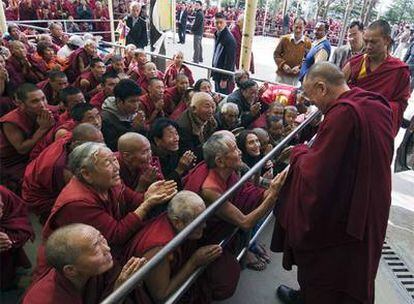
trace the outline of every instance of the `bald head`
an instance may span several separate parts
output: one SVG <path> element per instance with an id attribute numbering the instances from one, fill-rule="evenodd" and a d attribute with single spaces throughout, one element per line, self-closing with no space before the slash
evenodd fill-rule
<path id="1" fill-rule="evenodd" d="M 103 142 L 103 136 L 101 132 L 101 131 L 91 124 L 87 123 L 81 123 L 74 128 L 72 132 L 72 142 L 76 142 L 76 146 L 81 144 L 85 142 L 99 142 L 99 143 Z"/>
<path id="2" fill-rule="evenodd" d="M 132 151 L 141 149 L 142 145 L 149 144 L 149 140 L 144 136 L 138 133 L 134 132 L 128 132 L 121 136 L 118 140 L 118 151 L 122 153 L 123 152 L 130 152 Z"/>
<path id="3" fill-rule="evenodd" d="M 312 65 L 305 77 L 305 82 L 312 82 L 316 81 L 321 80 L 329 84 L 334 86 L 338 86 L 346 84 L 345 77 L 342 71 L 335 65 L 331 63 L 327 62 L 322 62 Z"/>

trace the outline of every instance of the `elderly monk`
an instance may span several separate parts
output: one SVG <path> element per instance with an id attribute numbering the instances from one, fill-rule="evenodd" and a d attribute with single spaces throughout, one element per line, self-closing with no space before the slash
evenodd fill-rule
<path id="1" fill-rule="evenodd" d="M 30 152 L 38 141 L 40 141 L 55 124 L 55 119 L 53 114 L 47 107 L 47 102 L 44 93 L 33 84 L 27 83 L 20 86 L 16 93 L 16 97 L 19 104 L 18 108 L 12 111 L 0 118 L 1 127 L 0 140 L 0 157 L 1 179 L 12 187 L 11 189 L 15 190 L 19 188 L 29 156 Z"/>
<path id="2" fill-rule="evenodd" d="M 90 104 L 92 105 L 100 111 L 102 110 L 102 106 L 106 98 L 115 96 L 114 95 L 114 89 L 116 85 L 120 80 L 120 79 L 116 73 L 112 71 L 113 72 L 107 72 L 102 76 L 101 80 L 101 84 L 102 90 L 98 92 L 94 95 L 92 97 L 90 100 Z"/>
<path id="3" fill-rule="evenodd" d="M 71 83 L 75 81 L 81 74 L 89 69 L 93 58 L 98 58 L 97 49 L 97 44 L 93 39 L 89 39 L 85 42 L 84 46 L 71 53 L 68 59 L 68 66 L 66 70 L 66 74 L 68 75 L 68 78 Z"/>
<path id="4" fill-rule="evenodd" d="M 68 80 L 66 74 L 60 71 L 50 71 L 48 74 L 48 79 L 41 82 L 37 83 L 37 87 L 41 89 L 45 95 L 49 105 L 59 105 L 61 101 L 59 96 L 61 91 L 69 85 Z"/>
<path id="5" fill-rule="evenodd" d="M 73 174 L 67 169 L 69 153 L 76 147 L 86 142 L 103 142 L 103 136 L 99 129 L 88 123 L 82 123 L 73 129 L 71 137 L 62 138 L 49 145 L 46 149 L 41 152 L 39 156 L 28 165 L 25 172 L 22 189 L 22 196 L 28 205 L 30 210 L 38 216 L 41 224 L 45 224 L 56 199 L 63 188 L 69 181 Z"/>
<path id="6" fill-rule="evenodd" d="M 236 271 L 224 273 L 227 268 L 223 267 L 226 260 L 221 258 L 222 248 L 218 245 L 209 245 L 197 248 L 196 243 L 202 236 L 205 225 L 200 225 L 190 235 L 186 241 L 177 248 L 156 267 L 151 271 L 145 280 L 145 285 L 152 299 L 158 303 L 164 302 L 173 292 L 185 282 L 193 272 L 201 266 L 211 265 L 201 277 L 192 286 L 183 297 L 185 303 L 209 303 L 213 300 L 222 300 L 232 295 L 236 287 L 239 276 L 237 265 L 234 267 Z M 162 214 L 147 224 L 136 236 L 132 241 L 127 255 L 137 255 L 150 259 L 155 255 L 181 231 L 205 210 L 205 205 L 200 196 L 190 191 L 181 191 L 175 195 L 168 205 L 168 211 Z"/>
<path id="7" fill-rule="evenodd" d="M 47 273 L 29 287 L 22 301 L 23 304 L 79 304 L 88 303 L 95 304 L 99 303 L 109 294 L 118 287 L 140 268 L 146 262 L 144 258 L 132 257 L 121 270 L 118 264 L 113 260 L 107 240 L 98 230 L 91 226 L 83 224 L 75 223 L 60 228 L 51 234 L 46 243 L 46 260 L 51 267 Z M 147 298 L 134 298 L 139 303 Z"/>
<path id="8" fill-rule="evenodd" d="M 92 58 L 90 65 L 90 69 L 82 73 L 74 83 L 73 85 L 80 88 L 85 96 L 88 101 L 93 95 L 94 95 L 102 90 L 101 81 L 102 83 L 102 77 L 106 71 L 106 67 L 102 60 L 98 58 Z"/>
<path id="9" fill-rule="evenodd" d="M 164 96 L 165 87 L 163 81 L 160 79 L 155 77 L 148 80 L 147 92 L 148 93 L 140 97 L 141 108 L 145 115 L 146 119 L 146 123 L 150 125 L 156 118 L 160 117 L 164 117 L 166 112 L 167 104 L 165 103 Z"/>
<path id="10" fill-rule="evenodd" d="M 184 189 L 200 193 L 207 204 L 211 204 L 239 180 L 239 176 L 236 172 L 242 167 L 241 155 L 241 151 L 238 149 L 234 135 L 228 131 L 218 131 L 211 136 L 203 146 L 204 161 L 191 170 L 184 180 Z M 284 181 L 286 174 L 284 173 L 274 178 L 271 183 L 269 189 L 265 190 L 255 186 L 250 182 L 246 182 L 236 193 L 232 198 L 220 207 L 216 213 L 216 216 L 208 221 L 207 233 L 204 240 L 208 243 L 218 242 L 231 233 L 235 226 L 245 230 L 249 230 L 273 207 L 280 188 Z"/>
<path id="11" fill-rule="evenodd" d="M 176 77 L 174 86 L 172 86 L 166 89 L 164 95 L 164 101 L 167 106 L 167 115 L 171 115 L 180 103 L 185 103 L 185 95 L 186 91 L 190 85 L 189 78 L 184 74 L 178 74 Z"/>
<path id="12" fill-rule="evenodd" d="M 325 116 L 312 146 L 300 145 L 293 148 L 290 157 L 290 172 L 275 209 L 277 219 L 272 242 L 272 250 L 284 253 L 283 264 L 284 268 L 290 270 L 294 263 L 298 268 L 298 278 L 304 303 L 310 304 L 339 303 L 374 303 L 374 284 L 386 230 L 391 199 L 391 171 L 390 166 L 393 153 L 392 115 L 388 102 L 382 95 L 357 88 L 350 89 L 346 83 L 343 73 L 333 63 L 317 63 L 310 69 L 304 80 L 304 93 L 321 111 Z M 297 296 L 284 286 L 277 291 L 284 300 Z"/>
<path id="13" fill-rule="evenodd" d="M 215 117 L 217 121 L 219 130 L 227 130 L 231 131 L 240 126 L 239 113 L 240 113 L 237 104 L 231 102 L 227 102 L 220 108 L 220 112 L 216 113 Z"/>
<path id="14" fill-rule="evenodd" d="M 69 154 L 68 168 L 74 176 L 62 190 L 57 198 L 51 213 L 43 229 L 43 241 L 56 229 L 71 223 L 87 223 L 98 229 L 108 241 L 112 248 L 112 252 L 115 258 L 119 258 L 127 241 L 142 227 L 148 213 L 153 207 L 169 200 L 176 192 L 176 184 L 172 182 L 159 181 L 150 186 L 145 195 L 133 191 L 121 183 L 119 172 L 119 164 L 113 152 L 103 144 L 88 142 L 77 147 Z M 44 246 L 40 245 L 38 251 L 38 262 L 35 277 L 42 274 L 46 269 L 44 253 Z"/>
<path id="15" fill-rule="evenodd" d="M 184 152 L 190 150 L 196 155 L 198 161 L 203 160 L 202 145 L 215 130 L 217 127 L 217 123 L 213 116 L 216 106 L 210 94 L 203 92 L 196 92 L 191 99 L 190 107 L 186 110 L 183 113 L 177 122 L 179 126 L 180 144 L 180 151 Z"/>
<path id="16" fill-rule="evenodd" d="M 184 64 L 183 63 L 184 59 L 184 55 L 182 51 L 179 51 L 174 54 L 173 58 L 173 62 L 168 66 L 165 72 L 164 79 L 167 88 L 173 87 L 176 85 L 178 75 L 183 74 L 187 76 L 189 82 L 189 86 L 194 84 L 194 79 L 192 73 L 192 71 Z"/>
<path id="17" fill-rule="evenodd" d="M 118 150 L 117 157 L 120 167 L 120 176 L 124 184 L 133 190 L 139 192 L 145 192 L 153 182 L 164 179 L 161 169 L 161 166 L 158 157 L 153 157 L 149 140 L 144 136 L 135 132 L 128 132 L 121 136 L 118 141 Z"/>
<path id="18" fill-rule="evenodd" d="M 155 78 L 159 78 L 162 82 L 164 78 L 164 74 L 160 71 L 156 67 L 155 63 L 151 62 L 147 62 L 143 65 L 142 70 L 141 77 L 138 81 L 139 86 L 145 91 L 147 91 L 149 84 L 150 79 Z"/>
<path id="19" fill-rule="evenodd" d="M 393 115 L 393 131 L 395 136 L 398 132 L 402 122 L 404 112 L 407 106 L 410 95 L 410 74 L 408 66 L 397 58 L 390 56 L 391 40 L 391 29 L 387 21 L 381 20 L 377 20 L 370 24 L 364 33 L 364 38 L 366 54 L 359 55 L 354 57 L 347 63 L 343 69 L 347 80 L 351 87 L 357 87 L 383 95 L 389 101 Z"/>
<path id="20" fill-rule="evenodd" d="M 16 281 L 16 271 L 17 267 L 30 268 L 31 264 L 24 251 L 23 246 L 29 239 L 34 240 L 34 233 L 32 229 L 25 204 L 22 199 L 3 186 L 0 186 L 0 262 L 1 266 L 0 279 L 0 290 L 6 290 L 15 287 Z"/>

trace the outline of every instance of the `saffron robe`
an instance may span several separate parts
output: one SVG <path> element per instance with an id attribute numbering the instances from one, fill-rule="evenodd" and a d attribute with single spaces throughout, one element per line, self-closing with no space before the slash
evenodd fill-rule
<path id="1" fill-rule="evenodd" d="M 168 66 L 165 72 L 164 78 L 164 82 L 167 88 L 174 87 L 175 85 L 175 81 L 178 74 L 185 74 L 188 78 L 191 87 L 194 83 L 194 79 L 192 73 L 192 72 L 187 66 L 183 64 L 180 68 L 177 68 L 175 64 L 173 62 L 172 64 Z"/>
<path id="2" fill-rule="evenodd" d="M 2 215 L 0 218 L 0 231 L 7 234 L 10 239 L 13 243 L 11 248 L 5 251 L 0 252 L 0 262 L 1 266 L 0 279 L 0 289 L 7 289 L 13 287 L 14 282 L 16 275 L 16 268 L 19 267 L 30 268 L 31 266 L 30 262 L 23 249 L 23 246 L 29 239 L 34 240 L 34 233 L 29 220 L 26 206 L 23 200 L 3 186 L 0 185 L 0 195 L 3 206 L 2 209 Z"/>
<path id="3" fill-rule="evenodd" d="M 374 295 L 374 283 L 386 230 L 391 198 L 391 163 L 393 152 L 392 113 L 385 98 L 378 94 L 355 88 L 344 93 L 330 105 L 325 114 L 325 118 L 319 127 L 316 138 L 312 146 L 300 145 L 293 148 L 290 160 L 290 171 L 274 210 L 277 219 L 273 236 L 271 250 L 284 253 L 282 266 L 289 271 L 293 265 L 298 265 L 298 280 L 306 298 L 312 298 L 313 294 L 321 290 L 328 294 L 332 292 L 340 292 L 366 303 L 373 303 Z M 310 301 L 306 303 L 324 304 L 330 301 Z"/>
<path id="4" fill-rule="evenodd" d="M 387 99 L 391 107 L 393 115 L 393 126 L 392 126 L 395 136 L 398 132 L 403 119 L 403 114 L 408 104 L 408 100 L 410 97 L 410 72 L 408 66 L 397 58 L 390 56 L 388 56 L 385 60 L 375 71 L 371 71 L 370 68 L 369 58 L 365 55 L 361 54 L 351 58 L 349 62 L 351 69 L 351 73 L 349 81 L 348 81 L 351 87 L 358 87 L 365 90 L 381 94 Z"/>
<path id="5" fill-rule="evenodd" d="M 44 224 L 49 216 L 56 199 L 65 185 L 64 178 L 64 170 L 66 169 L 69 152 L 70 138 L 63 138 L 58 140 L 45 149 L 43 152 L 26 167 L 22 188 L 22 196 L 28 205 L 30 210 L 38 216 L 40 220 L 40 223 Z"/>
<path id="6" fill-rule="evenodd" d="M 96 228 L 106 239 L 111 248 L 112 255 L 116 261 L 123 250 L 125 244 L 142 226 L 143 220 L 134 213 L 135 209 L 143 202 L 143 194 L 131 190 L 123 185 L 112 188 L 108 191 L 108 199 L 104 199 L 92 188 L 73 177 L 67 185 L 62 190 L 57 198 L 54 206 L 42 232 L 43 240 L 46 240 L 51 233 L 58 228 L 73 223 L 82 223 L 90 225 Z M 41 244 L 38 249 L 37 264 L 34 276 L 34 280 L 40 276 L 47 268 L 44 252 L 44 244 Z"/>

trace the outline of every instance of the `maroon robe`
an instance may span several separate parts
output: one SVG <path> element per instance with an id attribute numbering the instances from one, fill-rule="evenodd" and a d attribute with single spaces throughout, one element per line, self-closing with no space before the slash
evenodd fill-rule
<path id="1" fill-rule="evenodd" d="M 370 70 L 369 58 L 365 55 L 361 54 L 350 59 L 349 62 L 351 69 L 351 73 L 349 83 L 351 87 L 358 87 L 365 90 L 381 94 L 387 99 L 391 107 L 393 115 L 393 126 L 392 126 L 395 136 L 398 132 L 403 119 L 403 114 L 408 104 L 408 101 L 410 97 L 410 72 L 408 66 L 397 58 L 390 56 L 388 56 L 382 64 L 374 71 Z M 362 67 L 364 63 L 364 59 L 365 57 L 366 76 L 359 76 Z"/>
<path id="2" fill-rule="evenodd" d="M 103 90 L 94 95 L 90 100 L 90 104 L 99 110 L 100 113 L 102 110 L 102 106 L 104 102 L 107 97 L 104 92 Z"/>
<path id="3" fill-rule="evenodd" d="M 8 72 L 10 78 L 9 83 L 11 90 L 12 91 L 16 90 L 20 85 L 26 82 L 34 83 L 35 84 L 42 80 L 43 80 L 43 75 L 37 71 L 33 65 L 29 70 L 28 74 L 23 73 L 23 67 L 21 63 L 12 55 L 6 62 L 6 68 Z"/>
<path id="4" fill-rule="evenodd" d="M 29 239 L 34 240 L 34 233 L 29 220 L 25 203 L 16 195 L 6 188 L 0 185 L 0 193 L 1 201 L 3 205 L 2 210 L 3 214 L 0 218 L 0 231 L 7 234 L 13 243 L 11 249 L 0 252 L 0 263 L 1 267 L 0 278 L 0 289 L 7 289 L 12 287 L 15 282 L 16 268 L 19 267 L 30 268 L 31 264 L 22 247 Z"/>
<path id="5" fill-rule="evenodd" d="M 141 105 L 141 110 L 145 113 L 145 117 L 148 123 L 152 123 L 149 120 L 152 114 L 155 110 L 155 106 L 153 101 L 150 98 L 148 94 L 146 94 L 139 97 L 139 98 Z M 164 100 L 164 107 L 162 111 L 160 112 L 158 112 L 157 117 L 164 117 L 165 115 L 166 110 L 168 107 Z"/>
<path id="6" fill-rule="evenodd" d="M 180 303 L 193 304 L 205 304 L 210 303 L 214 300 L 223 300 L 232 296 L 236 288 L 240 273 L 240 268 L 237 262 L 235 263 L 230 254 L 224 252 L 221 256 L 210 264 L 203 273 L 182 297 Z M 127 258 L 134 256 L 142 256 L 150 250 L 159 247 L 163 247 L 171 241 L 177 234 L 169 220 L 166 213 L 163 213 L 158 216 L 147 223 L 132 240 L 127 251 Z M 173 278 L 182 268 L 197 248 L 196 241 L 187 240 L 172 252 L 168 258 L 170 262 L 170 278 Z M 149 304 L 154 302 L 143 302 L 139 304 Z"/>
<path id="7" fill-rule="evenodd" d="M 16 108 L 17 107 L 15 103 L 11 98 L 5 96 L 1 96 L 3 97 L 0 97 L 0 117 L 10 112 Z"/>
<path id="8" fill-rule="evenodd" d="M 236 53 L 235 63 L 236 69 L 239 69 L 239 64 L 241 51 L 242 33 L 237 25 L 236 25 L 232 28 L 231 32 L 233 36 L 235 39 L 237 47 L 236 48 Z M 254 74 L 255 73 L 254 64 L 253 53 L 251 53 L 250 72 Z"/>
<path id="9" fill-rule="evenodd" d="M 120 176 L 124 184 L 134 191 L 137 187 L 141 176 L 144 172 L 140 170 L 134 170 L 132 173 L 129 169 L 128 165 L 125 164 L 122 158 L 121 153 L 117 152 L 116 151 L 116 156 L 118 160 L 120 167 L 120 171 L 119 169 Z M 155 167 L 157 172 L 156 175 L 156 180 L 163 180 L 164 178 L 163 173 L 162 175 L 161 165 L 158 157 L 154 156 L 153 156 L 151 160 L 150 165 L 151 167 Z"/>
<path id="10" fill-rule="evenodd" d="M 73 85 L 76 87 L 81 88 L 86 99 L 89 100 L 96 92 L 97 94 L 97 87 L 101 84 L 100 80 L 96 79 L 92 72 L 90 71 L 86 71 L 81 74 L 77 79 Z M 88 81 L 90 85 L 86 88 L 80 86 L 80 83 L 82 79 L 84 79 Z"/>
<path id="11" fill-rule="evenodd" d="M 143 91 L 148 92 L 149 79 L 147 79 L 143 74 L 142 77 L 137 80 L 138 85 L 140 86 Z M 157 75 L 156 77 L 161 80 L 165 79 L 164 78 L 164 74 L 160 71 L 157 70 Z"/>
<path id="12" fill-rule="evenodd" d="M 165 89 L 164 96 L 164 101 L 167 106 L 166 109 L 166 111 L 168 115 L 171 115 L 180 103 L 181 101 L 182 103 L 182 98 L 179 94 L 177 89 L 174 85 L 174 87 L 172 87 Z"/>
<path id="13" fill-rule="evenodd" d="M 194 79 L 192 73 L 192 72 L 187 66 L 183 64 L 178 70 L 176 66 L 174 63 L 167 67 L 164 77 L 164 82 L 167 88 L 176 86 L 175 85 L 172 81 L 176 80 L 177 75 L 180 74 L 185 74 L 188 78 L 191 87 L 194 83 Z"/>
<path id="14" fill-rule="evenodd" d="M 84 48 L 80 48 L 72 52 L 68 58 L 68 64 L 67 68 L 65 72 L 67 76 L 70 83 L 74 82 L 81 74 L 81 72 L 78 65 L 78 58 L 79 56 L 82 60 L 84 64 L 85 68 L 89 67 L 92 58 L 89 56 Z"/>
<path id="15" fill-rule="evenodd" d="M 90 225 L 99 230 L 106 239 L 111 248 L 111 252 L 115 260 L 119 258 L 126 242 L 141 228 L 143 221 L 134 212 L 137 207 L 143 202 L 143 194 L 135 192 L 122 185 L 110 189 L 108 198 L 105 199 L 90 187 L 73 177 L 67 185 L 62 190 L 57 198 L 54 206 L 42 232 L 43 240 L 46 240 L 51 233 L 58 228 L 73 223 L 82 223 Z M 48 268 L 46 264 L 44 253 L 44 244 L 41 244 L 38 249 L 37 264 L 34 275 L 34 279 L 38 278 Z"/>
<path id="16" fill-rule="evenodd" d="M 64 46 L 65 44 L 63 40 L 61 38 L 53 36 L 52 34 L 51 36 L 52 40 L 52 44 L 53 43 L 55 47 L 53 48 L 56 49 L 57 47 L 57 51 L 58 50 Z"/>
<path id="17" fill-rule="evenodd" d="M 66 169 L 69 152 L 70 138 L 63 138 L 58 140 L 45 149 L 41 154 L 26 167 L 22 188 L 22 196 L 28 205 L 30 210 L 38 216 L 42 224 L 45 223 L 49 215 L 57 197 L 65 185 L 64 176 L 64 170 Z"/>
<path id="18" fill-rule="evenodd" d="M 45 80 L 40 82 L 36 84 L 37 87 L 42 90 L 46 97 L 48 105 L 54 105 L 56 106 L 60 104 L 60 102 L 59 93 L 54 92 L 52 88 L 48 79 Z"/>
<path id="19" fill-rule="evenodd" d="M 173 112 L 170 114 L 169 118 L 175 121 L 177 121 L 181 116 L 187 109 L 188 108 L 187 104 L 183 101 L 181 101 L 175 108 Z"/>
<path id="20" fill-rule="evenodd" d="M 390 167 L 393 151 L 392 116 L 390 108 L 385 98 L 378 94 L 356 88 L 344 93 L 330 105 L 320 126 L 315 141 L 311 147 L 300 145 L 293 149 L 290 161 L 290 171 L 275 208 L 274 212 L 277 219 L 271 247 L 273 251 L 284 252 L 283 267 L 290 270 L 293 264 L 298 266 L 298 279 L 306 303 L 333 303 L 327 298 L 335 293 L 342 293 L 365 303 L 373 303 L 374 295 L 374 283 L 386 230 L 391 198 L 391 171 Z M 324 296 L 318 301 L 311 300 L 318 294 Z"/>

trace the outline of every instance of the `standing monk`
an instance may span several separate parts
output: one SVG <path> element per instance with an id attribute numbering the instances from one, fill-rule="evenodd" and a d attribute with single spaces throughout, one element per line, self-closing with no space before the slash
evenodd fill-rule
<path id="1" fill-rule="evenodd" d="M 389 102 L 392 110 L 393 118 L 393 127 L 394 136 L 397 134 L 402 122 L 404 112 L 407 106 L 410 95 L 410 74 L 408 66 L 397 58 L 390 56 L 391 40 L 391 29 L 387 21 L 381 20 L 377 20 L 370 24 L 364 34 L 365 47 L 366 53 L 354 57 L 344 66 L 343 71 L 348 82 L 351 87 L 357 87 L 383 95 Z"/>
<path id="2" fill-rule="evenodd" d="M 290 157 L 290 172 L 275 209 L 277 220 L 272 242 L 272 251 L 284 252 L 283 267 L 290 270 L 293 265 L 297 265 L 302 302 L 293 299 L 298 293 L 282 285 L 278 290 L 279 297 L 288 303 L 325 304 L 374 303 L 374 284 L 386 230 L 391 200 L 391 163 L 393 152 L 392 116 L 389 104 L 383 96 L 356 88 L 350 89 L 346 83 L 343 73 L 333 64 L 324 62 L 313 65 L 304 80 L 304 94 L 315 103 L 325 116 L 312 146 L 300 145 L 292 149 Z"/>

